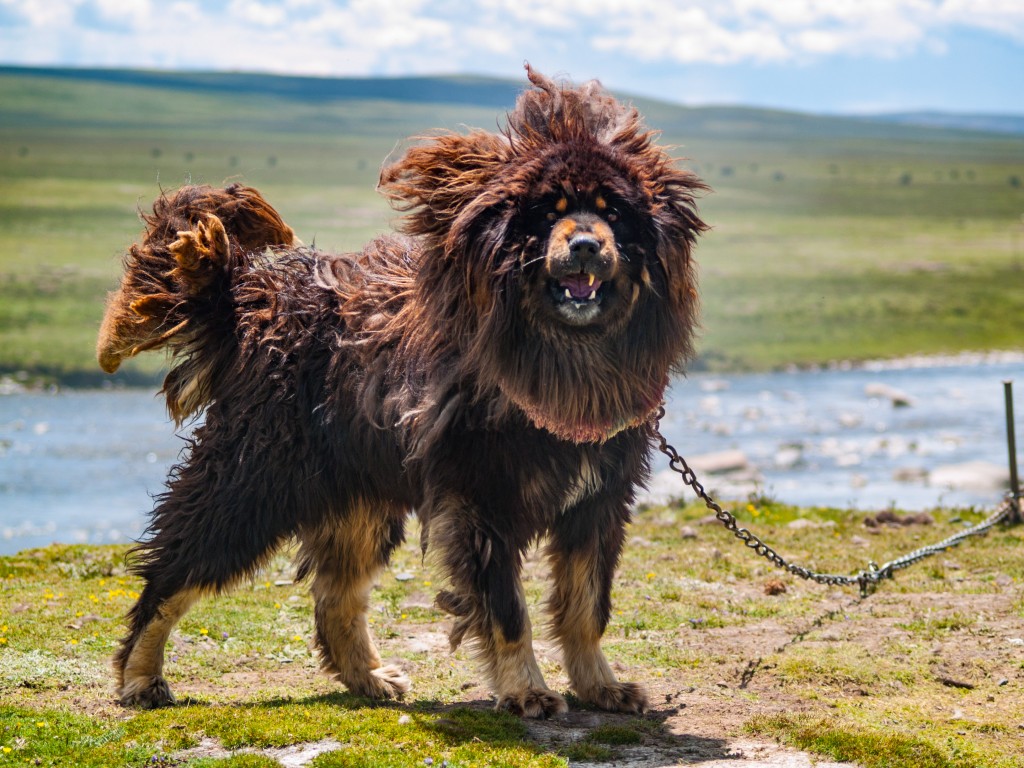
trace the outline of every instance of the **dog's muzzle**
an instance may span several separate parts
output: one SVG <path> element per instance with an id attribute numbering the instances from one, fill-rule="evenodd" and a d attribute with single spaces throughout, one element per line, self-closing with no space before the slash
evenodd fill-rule
<path id="1" fill-rule="evenodd" d="M 604 221 L 590 216 L 582 218 L 567 217 L 553 227 L 546 260 L 549 274 L 549 290 L 557 314 L 564 321 L 572 325 L 587 325 L 598 317 L 612 285 L 610 281 L 618 268 L 618 254 L 611 230 Z"/>

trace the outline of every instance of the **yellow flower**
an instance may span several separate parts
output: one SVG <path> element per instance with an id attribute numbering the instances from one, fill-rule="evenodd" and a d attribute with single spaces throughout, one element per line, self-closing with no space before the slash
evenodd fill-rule
<path id="1" fill-rule="evenodd" d="M 204 627 L 199 630 L 200 634 L 205 636 L 209 634 L 209 630 Z"/>
<path id="2" fill-rule="evenodd" d="M 3 753 L 7 754 L 11 752 L 13 748 L 5 746 L 2 749 Z"/>

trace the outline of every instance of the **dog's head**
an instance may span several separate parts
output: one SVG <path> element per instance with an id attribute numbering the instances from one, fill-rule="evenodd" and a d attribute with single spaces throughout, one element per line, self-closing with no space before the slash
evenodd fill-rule
<path id="1" fill-rule="evenodd" d="M 382 172 L 381 188 L 407 214 L 405 228 L 425 245 L 417 285 L 439 331 L 455 341 L 465 364 L 481 384 L 498 387 L 538 425 L 567 440 L 605 440 L 623 427 L 640 423 L 660 401 L 670 372 L 690 356 L 697 311 L 696 272 L 691 253 L 696 236 L 705 228 L 695 209 L 694 194 L 705 188 L 694 175 L 679 168 L 642 124 L 636 110 L 620 103 L 593 81 L 577 88 L 560 86 L 527 67 L 533 87 L 522 94 L 501 133 L 444 134 L 415 147 Z"/>

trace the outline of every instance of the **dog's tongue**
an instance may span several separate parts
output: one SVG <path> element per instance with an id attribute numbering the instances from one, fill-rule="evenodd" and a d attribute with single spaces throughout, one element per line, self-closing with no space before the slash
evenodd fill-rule
<path id="1" fill-rule="evenodd" d="M 563 290 L 567 290 L 573 299 L 585 299 L 600 286 L 600 281 L 598 281 L 588 274 L 577 274 L 563 277 L 558 281 Z"/>

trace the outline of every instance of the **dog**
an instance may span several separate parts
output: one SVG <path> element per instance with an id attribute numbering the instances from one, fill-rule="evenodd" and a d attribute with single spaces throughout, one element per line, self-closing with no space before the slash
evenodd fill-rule
<path id="1" fill-rule="evenodd" d="M 254 188 L 189 186 L 157 199 L 141 242 L 129 249 L 120 288 L 110 295 L 98 343 L 99 364 L 108 372 L 144 349 L 168 348 L 173 360 L 162 391 L 177 422 L 205 414 L 155 505 L 148 530 L 132 554 L 132 568 L 145 581 L 114 662 L 120 703 L 145 708 L 175 703 L 163 673 L 164 647 L 173 626 L 199 597 L 219 593 L 258 571 L 284 541 L 299 540 L 298 577 L 310 579 L 315 603 L 315 642 L 324 670 L 355 694 L 380 699 L 401 697 L 410 685 L 400 668 L 382 665 L 366 620 L 372 585 L 404 537 L 406 518 L 415 510 L 424 546 L 448 581 L 435 603 L 452 616 L 451 645 L 470 642 L 500 708 L 525 717 L 549 717 L 567 711 L 565 698 L 547 686 L 535 658 L 521 571 L 525 551 L 542 540 L 553 580 L 546 607 L 570 685 L 580 703 L 606 710 L 640 714 L 649 706 L 644 686 L 617 680 L 599 646 L 611 612 L 610 593 L 637 487 L 646 481 L 654 438 L 652 421 L 669 381 L 691 356 L 698 320 L 697 274 L 692 252 L 704 225 L 695 204 L 705 185 L 673 160 L 633 108 L 618 101 L 594 81 L 576 87 L 553 81 L 527 66 L 528 85 L 498 132 L 446 133 L 419 140 L 381 171 L 379 188 L 403 217 L 400 233 L 378 237 L 358 253 L 332 255 L 305 246 Z"/>

